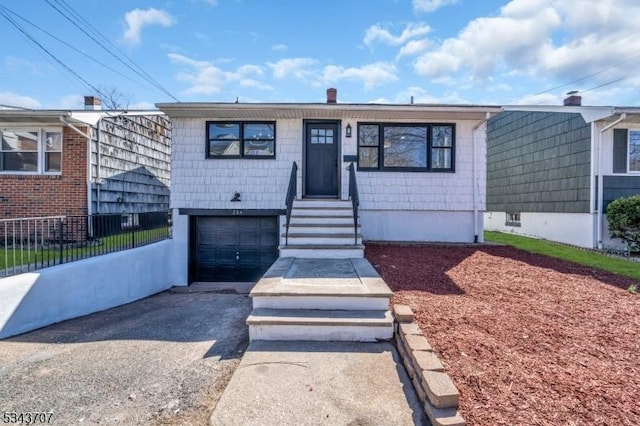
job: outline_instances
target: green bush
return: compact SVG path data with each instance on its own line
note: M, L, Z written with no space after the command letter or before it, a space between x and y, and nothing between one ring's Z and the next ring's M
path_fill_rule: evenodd
M635 195L630 197L617 199L611 202L606 209L606 214L611 238L619 238L626 242L633 247L640 247L640 195Z

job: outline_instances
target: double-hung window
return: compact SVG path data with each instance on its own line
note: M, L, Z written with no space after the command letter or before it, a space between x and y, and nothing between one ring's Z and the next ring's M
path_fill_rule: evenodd
M49 173L56 174L61 172L62 142L62 131L58 129L34 129L2 128L0 132L1 143L0 148L0 173L17 173L38 174Z
M421 124L371 123L358 123L358 170L365 170L439 172L449 172L454 171L455 157L455 126L451 124Z
M207 122L207 143L206 152L207 158L218 158L222 159L241 158L275 158L275 122Z
M640 172L640 130L629 130L628 153L628 171L633 172Z

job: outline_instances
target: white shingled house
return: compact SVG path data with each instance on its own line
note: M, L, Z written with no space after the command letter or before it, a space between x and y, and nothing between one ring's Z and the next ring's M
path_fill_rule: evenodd
M171 201L175 255L184 284L196 281L235 281L256 279L279 257L353 258L363 256L363 241L447 242L482 242L486 171L486 120L502 109L491 106L344 104L336 102L336 89L328 89L326 103L165 103L156 105L172 119Z

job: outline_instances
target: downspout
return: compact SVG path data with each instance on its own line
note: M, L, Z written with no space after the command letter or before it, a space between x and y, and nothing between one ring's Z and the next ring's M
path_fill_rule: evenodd
M621 113L619 118L612 123L601 129L598 138L598 166L597 170L598 176L597 205L597 240L598 248L602 249L603 245L602 242L602 229L603 207L603 185L602 158L603 154L602 143L602 137L605 132L625 120L627 116L626 113Z
M478 209L477 200L478 195L477 168L477 157L475 135L476 130L481 126L486 123L491 116L491 112L487 112L485 118L481 120L473 126L472 131L472 171L473 189L472 194L473 212L474 234L474 243L478 243L479 239ZM486 136L485 138L485 146L486 144Z
M96 124L96 175L95 179L96 193L96 213L100 213L101 186L101 180L100 182L101 174L101 168L100 170L101 162L101 126L102 121L105 117L103 114L98 120Z
M88 142L87 155L87 213L89 216L92 214L91 191L91 172L92 174L91 165L91 135L88 135L80 130L67 120L65 116L60 116L59 118L61 122L80 135L87 139Z

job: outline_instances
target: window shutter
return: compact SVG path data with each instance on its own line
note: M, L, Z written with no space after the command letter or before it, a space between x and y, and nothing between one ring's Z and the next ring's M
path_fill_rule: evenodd
M613 152L613 173L627 173L627 156L628 134L628 129L614 129Z

